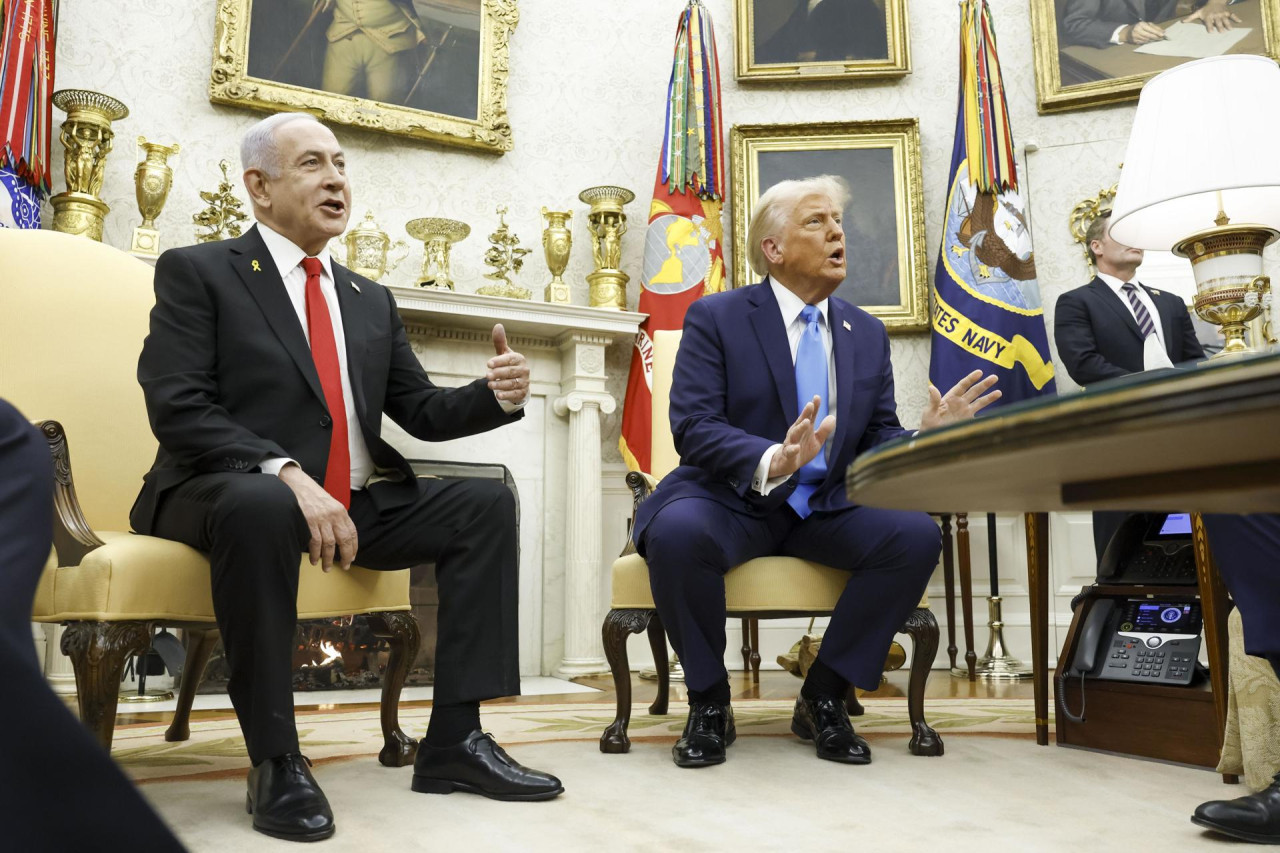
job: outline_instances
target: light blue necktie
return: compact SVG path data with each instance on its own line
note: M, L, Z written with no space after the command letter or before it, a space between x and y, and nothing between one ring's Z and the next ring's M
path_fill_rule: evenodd
M828 414L829 383L828 378L828 359L821 333L818 308L807 304L800 313L806 323L797 346L795 366L798 413L816 396L822 399L812 426L814 430ZM809 500L828 473L825 453L820 450L816 457L797 471L798 484L787 501L801 518L810 516Z

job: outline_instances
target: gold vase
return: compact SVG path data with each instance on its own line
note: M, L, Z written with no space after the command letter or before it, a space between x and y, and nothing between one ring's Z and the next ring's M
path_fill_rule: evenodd
M130 251L137 256L154 258L159 256L159 233L156 227L156 221L165 203L172 184L173 170L167 160L181 149L178 144L165 145L148 141L140 135L137 139L137 147L144 157L137 165L134 178L137 203L143 219L142 224L134 229Z
M408 245L403 241L397 241L393 244L389 235L378 226L370 210L366 212L360 226L350 230L337 245L331 244L331 251L342 265L373 281L379 281L382 276L396 268L408 254Z
M606 185L589 188L579 193L580 200L590 205L588 216L588 230L591 235L595 270L586 277L590 287L590 306L624 311L626 305L626 286L630 277L620 270L621 260L621 238L628 228L623 206L635 199L634 193L624 188Z
M84 236L101 242L105 216L110 208L98 197L103 181L106 157L112 147L114 134L110 122L126 118L129 109L121 102L107 95L86 90L67 89L54 92L52 99L54 105L68 114L61 126L60 139L64 147L64 173L68 190L50 198L54 211L53 230Z
M1220 213L1216 227L1192 235L1176 244L1172 252L1191 261L1197 287L1194 308L1202 319L1222 327L1224 346L1212 359L1229 358L1265 350L1264 342L1256 339L1251 346L1244 338L1249 323L1269 308L1271 302L1270 279L1264 274L1263 249L1280 237L1280 232L1267 226L1249 223L1231 224L1225 213Z
M450 251L452 244L464 240L470 233L470 226L460 221L435 217L425 217L412 220L405 225L406 230L414 239L424 242L424 260L417 286L451 291L455 290L450 271Z
M562 277L569 261L572 243L572 234L567 224L572 216L572 211L550 211L544 206L541 211L548 224L543 233L542 242L544 253L552 278L545 288L545 302L559 304L571 304L570 289Z

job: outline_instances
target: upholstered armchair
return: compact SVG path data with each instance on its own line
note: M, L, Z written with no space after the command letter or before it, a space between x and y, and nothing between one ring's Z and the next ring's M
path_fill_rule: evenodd
M153 299L152 267L121 251L94 241L55 232L0 229L0 393L39 424L48 440L56 478L54 556L39 585L32 620L67 625L61 647L74 666L81 720L109 750L123 668L128 657L148 650L155 627L176 627L187 632L187 656L176 713L166 736L171 741L186 740L192 700L217 637L211 594L209 564L204 554L177 542L129 533L128 513L157 449L135 373ZM369 613L375 633L389 641L390 655L382 692L383 747L378 758L386 766L401 766L413 762L417 744L400 729L397 713L400 692L419 645L419 627L409 612L409 571L379 572L359 568L325 573L300 554L299 620Z
M600 737L601 752L626 753L631 746L627 732L631 711L631 679L626 644L629 635L647 631L658 675L658 693L649 714L667 714L669 696L668 660L665 634L653 602L647 566L630 541L612 567L611 607L602 626L603 642L617 697L617 716ZM730 570L725 577L727 611L730 617L761 619L830 615L849 577L837 569L791 557L766 557L752 560ZM653 491L660 477L677 466L679 460L669 428L668 396L680 331L658 331L654 338L652 436L651 458L654 477L633 471L626 476L636 507ZM925 598L909 616L901 631L912 636L913 648L907 705L912 728L909 749L915 755L942 755L943 740L925 721L923 704L926 682L938 648L939 628Z

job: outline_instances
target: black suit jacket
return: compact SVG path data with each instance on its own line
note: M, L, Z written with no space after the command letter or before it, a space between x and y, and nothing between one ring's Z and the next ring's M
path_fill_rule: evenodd
M1096 276L1089 284L1062 294L1057 300L1054 325L1057 350L1071 378L1082 386L1103 380L1142 371L1144 367L1143 352L1144 339L1131 312L1118 295ZM1155 303L1168 357L1175 364L1205 357L1204 351L1196 337L1187 308L1180 297L1141 285Z
M1071 0L1065 0L1060 25L1061 46L1080 45L1098 48L1107 48L1111 43L1111 37L1118 27L1144 21L1160 24L1176 16L1178 0Z
M346 415L328 411L304 331L267 248L256 227L237 239L169 250L158 259L155 275L156 302L137 370L152 427L161 447L130 515L134 530L149 534L164 492L197 474L219 472L253 473L266 457L291 457L317 482L322 482L329 450L332 418ZM440 388L432 384L410 347L391 293L381 286L334 263L332 268L343 324L350 382L361 429L377 471L401 486L370 491L384 507L415 498L412 467L380 435L383 412L416 438L433 441L452 439L488 430L522 417L523 409L508 416L482 378L460 388Z

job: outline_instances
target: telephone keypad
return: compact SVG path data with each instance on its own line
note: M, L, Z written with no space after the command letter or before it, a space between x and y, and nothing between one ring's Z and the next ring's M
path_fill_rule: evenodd
M1199 640L1171 640L1156 648L1150 648L1144 641L1132 638L1120 636L1114 637L1106 663L1096 677L1108 680L1130 681L1140 683L1191 684L1195 671L1195 657L1198 652Z

